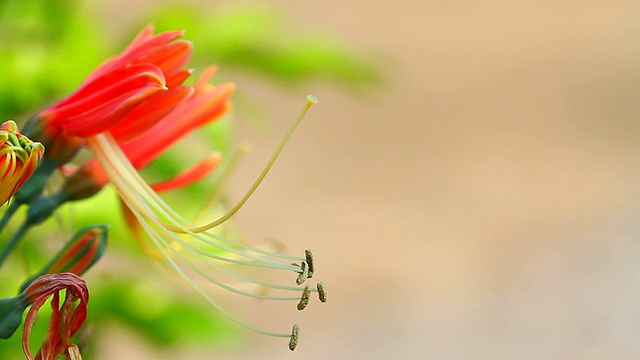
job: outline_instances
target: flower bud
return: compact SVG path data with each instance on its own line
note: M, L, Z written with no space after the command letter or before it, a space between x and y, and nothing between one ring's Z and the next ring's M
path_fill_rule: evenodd
M107 241L108 225L100 224L102 225L90 225L83 228L76 233L73 237L56 255L51 261L42 268L38 274L25 282L21 288L22 291L29 286L34 279L45 274L49 274L66 272L81 275L89 269L93 264L99 260L106 248Z
M66 199L71 200L81 200L92 196L99 192L109 181L107 177L97 161L92 159L79 166L66 180L62 187L62 191L65 195Z
M42 144L32 141L25 136L19 133L16 123L12 121L7 121L0 126L0 205L4 204L8 199L12 197L15 193L33 173L41 159L44 153L44 148Z

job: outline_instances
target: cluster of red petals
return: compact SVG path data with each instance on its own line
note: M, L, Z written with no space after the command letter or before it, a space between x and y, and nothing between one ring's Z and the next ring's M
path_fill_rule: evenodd
M112 131L115 137L121 144L122 149L135 168L139 169L146 166L184 136L193 131L222 117L231 107L230 99L235 89L234 84L226 83L214 87L209 82L215 71L216 67L209 67L202 74L192 88L192 94L179 103L175 108L164 117L157 119L154 126L150 128L139 136L129 141L123 141ZM144 103L140 107L146 107L150 104Z
M76 357L80 354L77 348L70 340L83 324L87 315L87 306L89 299L89 294L86 282L73 273L60 273L43 275L34 280L28 288L23 293L31 305L26 317L23 335L23 350L28 360L35 360L29 347L29 339L37 313L47 300L52 297L51 304L53 310L45 339L35 358L39 360L56 360L61 354ZM62 305L60 305L60 293L63 289L67 291Z
M40 113L38 117L46 122L46 131L51 134L63 132L68 135L83 137L95 135L108 130L118 131L119 127L126 128L127 136L133 136L146 130L144 126L128 124L128 121L134 121L140 118L126 116L142 102L149 101L159 104L161 108L170 108L186 95L185 90L178 87L189 75L189 71L183 68L190 59L193 47L190 41L176 40L184 31L169 31L154 35L152 27L146 27L120 55L108 60L96 69L73 94Z
M230 99L236 88L231 82L213 86L209 82L215 71L216 67L209 67L202 74L193 86L179 86L157 95L141 103L127 115L124 121L108 131L119 144L125 155L136 169L144 168L178 141L191 132L224 116L231 107ZM72 199L84 198L93 194L109 182L108 177L95 159L85 163L68 179L65 189ZM214 170L221 159L219 154L213 154L208 156L172 179L154 186L155 191L164 191L188 185L200 180Z

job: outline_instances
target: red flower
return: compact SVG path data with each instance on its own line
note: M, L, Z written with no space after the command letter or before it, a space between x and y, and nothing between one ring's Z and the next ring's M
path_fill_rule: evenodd
M121 129L127 129L126 134L130 139L145 131L153 122L135 123L145 119L139 116L127 116L142 103L149 101L155 105L155 111L159 113L170 111L175 105L187 95L188 91L179 86L189 75L189 71L183 68L190 59L192 51L192 42L177 39L184 31L169 31L154 35L151 26L145 28L121 54L105 62L94 71L73 94L41 112L30 120L27 126L29 136L36 138L52 149L47 155L58 160L62 164L66 163L82 143L77 137L84 138L111 130L122 133Z
M126 116L131 119L109 131L118 142L123 152L136 169L143 169L174 144L186 135L202 126L220 119L231 107L229 100L235 89L234 84L228 83L215 86L208 83L215 71L215 67L209 67L200 77L193 87L185 86L174 88L184 96L172 109L163 108L158 106L163 97L158 96L142 103ZM65 184L64 189L70 199L76 200L93 195L109 182L109 178L96 160L92 159L83 164L79 169L75 170ZM155 191L164 191L188 185L201 179L214 170L220 160L220 155L215 152L174 178L154 186ZM137 127L141 126L148 129L137 136ZM159 95L169 94L170 91Z
M55 360L61 355L66 355L72 359L79 359L80 354L77 346L71 343L70 339L79 329L86 319L89 296L88 288L84 280L71 273L61 273L43 275L34 280L28 288L23 293L28 302L32 304L26 316L22 342L25 355L29 360L34 359L29 347L29 339L36 316L39 310L52 295L51 305L53 310L45 339L35 358L43 360ZM64 301L60 307L59 299L61 290L66 290Z
M62 201L91 196L107 183L112 183L124 205L126 219L139 238L143 235L155 245L158 251L191 286L213 306L243 326L266 335L291 338L290 349L294 349L298 339L298 326L294 326L292 333L277 333L258 329L227 312L191 278L191 274L197 274L226 290L244 296L282 301L299 301L298 309L304 309L313 289L274 283L249 277L227 269L227 265L235 264L298 274L295 282L299 285L314 273L310 256L303 257L286 255L231 240L213 233L212 229L224 223L236 213L255 191L274 163L289 138L309 108L316 100L310 96L302 111L256 180L243 197L225 214L200 226L194 225L171 207L155 192L182 186L199 179L217 164L220 155L212 155L177 177L154 188L141 177L138 170L145 167L185 135L205 124L217 119L230 108L229 99L235 88L230 84L215 86L207 84L215 69L210 67L192 87L180 85L190 72L181 69L189 58L191 43L174 41L182 32L169 32L153 36L147 27L121 55L105 63L86 80L81 89L59 104L41 113L41 117L48 120L47 125L59 132L82 140L96 156L76 170L63 186ZM206 270L223 272L223 279L234 278L253 286L293 292L294 296L267 295L256 289L246 291L217 278ZM56 339L53 329L52 345L56 352L70 348L66 329ZM324 289L319 287L317 291L323 300ZM102 84L110 89L103 89L94 83Z

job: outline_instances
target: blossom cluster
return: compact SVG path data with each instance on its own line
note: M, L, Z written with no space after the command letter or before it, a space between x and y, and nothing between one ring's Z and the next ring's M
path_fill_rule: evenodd
M256 189L274 162L289 137L315 99L310 97L303 111L259 177L243 198L226 214L203 225L196 225L184 218L161 198L158 193L186 186L203 179L216 169L223 155L216 152L204 155L172 178L157 184L148 184L139 173L186 135L222 118L229 112L235 87L232 83L210 84L216 69L213 65L205 69L191 85L187 84L193 70L186 68L193 51L193 43L180 39L184 31L169 31L155 34L150 25L141 31L124 51L103 63L86 78L75 92L31 117L20 131L13 121L7 121L0 128L0 203L5 209L0 225L2 232L20 206L27 206L26 219L11 235L0 251L0 268L16 245L30 229L50 217L62 204L92 197L107 185L113 186L123 205L123 213L134 236L156 246L158 252L206 301L240 325L266 335L289 338L289 346L292 351L298 343L298 324L289 332L270 332L253 326L227 311L195 280L203 279L233 293L256 298L298 302L298 311L307 307L311 293L317 293L321 302L326 301L326 290L321 282L314 287L301 285L314 274L313 253L307 249L302 256L290 256L229 239L211 232L235 214ZM107 246L108 225L100 224L82 228L69 241L40 271L26 280L15 297L0 299L0 338L10 338L20 325L23 313L28 307L23 334L23 348L27 359L34 359L29 346L30 333L38 311L49 299L53 310L46 336L35 359L81 358L81 349L72 343L72 337L86 320L90 289L81 276L100 259ZM246 274L241 268L293 272L295 285L280 284ZM51 174L62 173L63 180L56 190L49 191ZM89 149L93 156L79 164L74 161L80 149ZM252 286L251 292L225 279L234 278ZM267 294L267 290L293 294Z

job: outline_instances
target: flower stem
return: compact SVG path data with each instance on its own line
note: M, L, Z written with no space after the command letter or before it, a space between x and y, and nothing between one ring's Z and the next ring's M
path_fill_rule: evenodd
M5 245L0 252L0 269L8 256L31 226L30 222L24 222L13 234L9 240Z
M9 205L7 209L0 220L0 232L1 234L7 224L21 204L15 201L12 201Z

